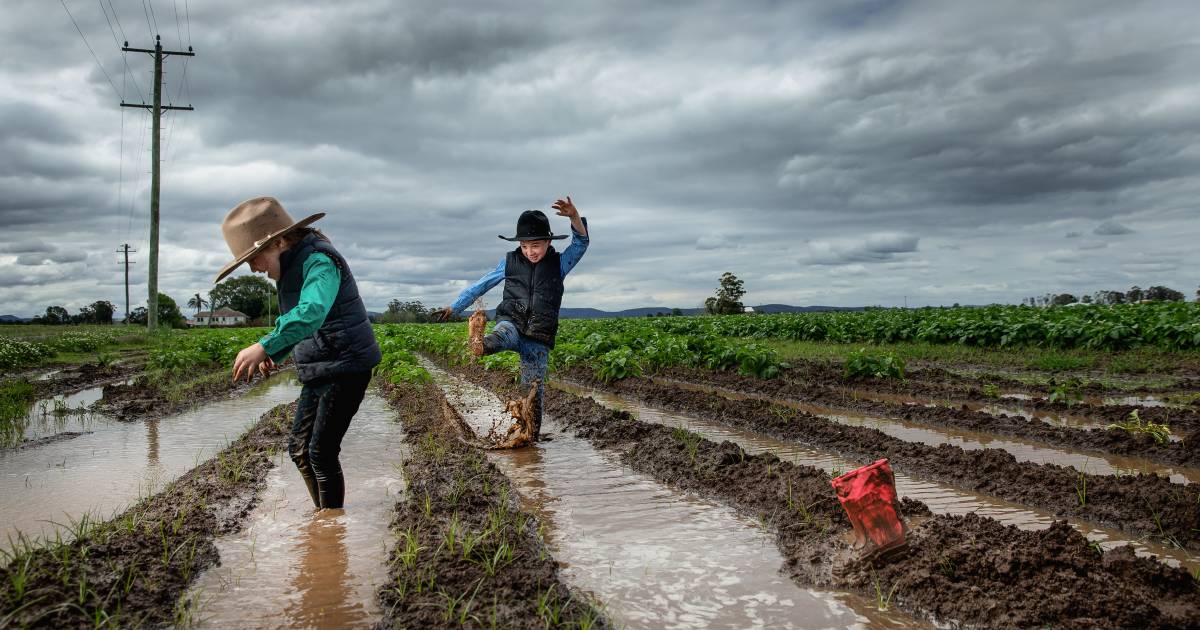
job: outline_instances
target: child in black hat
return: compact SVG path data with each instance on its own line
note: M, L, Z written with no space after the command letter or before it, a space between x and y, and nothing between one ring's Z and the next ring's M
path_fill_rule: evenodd
M534 409L533 437L535 441L540 433L544 387L549 353L554 344L563 292L563 280L578 262L588 247L589 240L586 220L580 216L571 199L568 195L565 200L559 199L552 206L557 215L571 218L572 242L560 255L550 244L551 240L565 239L567 235L553 235L546 214L536 210L524 211L518 219L516 236L499 238L520 243L519 247L508 253L491 272L463 291L451 306L436 311L436 315L443 320L461 312L486 292L504 280L503 298L496 310L497 323L493 331L484 337L482 347L471 348L476 355L489 354L509 350L519 352L521 360L521 384L527 386L537 380L538 388Z

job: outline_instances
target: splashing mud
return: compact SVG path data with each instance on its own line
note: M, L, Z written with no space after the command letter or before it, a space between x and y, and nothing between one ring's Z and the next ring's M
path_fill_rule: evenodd
M641 474L631 473L612 457L596 450L585 440L555 431L552 440L522 449L489 452L491 459L520 490L524 508L535 512L548 529L545 534L556 559L565 565L564 574L576 587L600 597L610 618L625 627L760 627L805 628L859 626L880 627L924 627L903 614L877 612L859 596L802 589L780 573L783 562L770 534L755 523L726 507L674 491ZM425 364L468 425L485 429L503 407L493 394ZM547 417L545 429L555 430L553 419Z

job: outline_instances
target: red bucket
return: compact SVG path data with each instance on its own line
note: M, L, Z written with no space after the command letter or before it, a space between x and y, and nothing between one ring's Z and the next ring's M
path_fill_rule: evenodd
M849 472L833 479L831 483L853 526L855 537L855 549L864 557L902 547L906 544L906 530L899 508L899 501L895 487L894 476L887 459L881 459L871 464Z

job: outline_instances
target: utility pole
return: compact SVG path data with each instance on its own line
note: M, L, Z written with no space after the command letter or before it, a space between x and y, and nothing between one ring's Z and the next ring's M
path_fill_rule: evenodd
M125 323L129 325L129 306L130 302L129 297L129 264L136 264L129 261L129 253L138 251L136 250L131 250L129 244L123 244L122 249L117 250L117 253L124 253L124 259L125 291Z
M160 167L160 121L163 110L180 110L193 111L193 106L161 105L162 71L162 64L165 57L173 55L184 56L195 56L190 45L187 51L169 51L162 48L161 37L156 35L155 49L130 48L127 40L122 50L126 52L142 52L150 54L154 57L154 71L153 104L137 104L121 102L121 107L134 107L152 110L152 176L151 185L149 274L148 289L149 294L147 320L148 329L153 330L157 327L158 311L158 284L157 280L158 268Z

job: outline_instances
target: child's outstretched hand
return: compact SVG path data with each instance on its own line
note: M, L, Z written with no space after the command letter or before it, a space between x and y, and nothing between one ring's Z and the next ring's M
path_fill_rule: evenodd
M233 368L233 381L243 379L243 372L246 382L250 382L256 371L265 377L274 366L274 363L268 355L262 345L256 342L239 352L235 360Z
M581 235L587 236L587 231L581 219L578 211L571 200L570 196L567 196L565 200L561 199L556 200L552 206L557 215L570 218L573 229Z
M578 219L579 215L578 211L574 205L569 195L568 195L565 200L561 199L556 200L552 205L552 209L556 210L557 215L567 217L573 221Z

